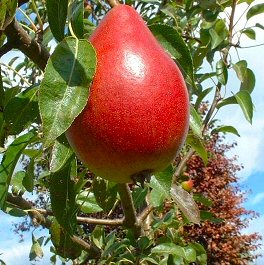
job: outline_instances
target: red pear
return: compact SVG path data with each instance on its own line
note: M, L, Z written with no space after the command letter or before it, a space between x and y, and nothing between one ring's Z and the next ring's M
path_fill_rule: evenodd
M100 176L109 180L122 183L131 182L134 177L142 176L165 169L175 157L186 137L189 121L189 101L187 89L181 73L176 64L163 49L149 30L140 16L132 7L125 5L120 5L115 7L106 15L90 38L91 42L96 49L98 61L96 72L91 88L88 102L84 110L75 120L66 133L69 142L81 161L86 164L91 171Z

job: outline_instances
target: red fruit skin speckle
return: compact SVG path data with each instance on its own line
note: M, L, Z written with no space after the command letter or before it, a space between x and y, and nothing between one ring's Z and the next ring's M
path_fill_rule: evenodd
M144 22L134 9L125 5L119 5L108 12L90 39L96 50L98 60L96 72L90 91L88 102L84 110L75 120L66 133L68 140L79 158L83 162L96 174L109 180L119 182L132 182L131 176L144 172L154 172L164 170L175 157L185 140L189 124L189 99L187 89L181 73L176 64L163 49L146 26Z

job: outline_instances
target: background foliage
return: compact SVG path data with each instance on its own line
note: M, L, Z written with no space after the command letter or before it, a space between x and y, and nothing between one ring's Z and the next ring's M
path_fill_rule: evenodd
M227 105L235 104L240 108L248 122L252 123L253 107L251 95L255 85L255 76L247 62L239 57L239 49L246 47L239 41L243 34L252 39L256 38L255 28L264 28L259 22L253 27L235 28L237 21L243 18L248 20L264 11L264 4L256 4L252 1L195 1L189 0L179 1L159 0L125 1L139 12L157 39L180 67L189 89L191 107L190 128L186 143L173 165L163 172L159 172L143 185L122 185L106 181L94 175L77 160L66 139L64 133L85 105L96 64L96 57L93 47L87 40L105 14L116 1L62 1L58 2L54 0L38 1L5 0L0 3L1 56L15 49L23 52L6 63L1 62L0 102L0 146L3 156L0 168L0 205L2 210L14 216L29 216L34 226L42 226L49 229L50 237L45 239L32 237L32 246L29 257L31 261L43 255L41 247L51 241L52 263L59 257L66 260L70 259L76 264L161 264L247 264L256 257L252 251L257 249L259 236L254 234L246 236L241 235L241 229L247 226L248 220L256 217L256 213L244 209L241 205L245 197L235 183L238 167L234 161L226 158L226 152L230 147L223 144L219 134L232 133L239 136L239 132L230 124L223 124L215 119L218 112ZM180 183L191 178L195 187L190 193L181 188ZM240 82L240 87L232 87L227 80L233 71ZM242 17L235 17L235 10L242 2L246 8ZM31 192L41 198L32 204L29 197ZM65 94L70 95L65 103Z

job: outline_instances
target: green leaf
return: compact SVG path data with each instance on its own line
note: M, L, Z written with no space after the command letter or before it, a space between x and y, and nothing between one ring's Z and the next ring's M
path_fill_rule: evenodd
M31 159L27 167L27 170L22 182L23 185L28 192L32 192L34 188L34 177L35 179L34 171L35 167L34 166L34 159Z
M20 88L17 86L15 87L14 87L6 89L4 97L4 108L8 103L8 102L20 92Z
M73 152L65 136L65 134L63 134L56 140L53 146L51 154L50 169L51 172L55 172L60 170L65 165L68 160L73 154Z
M0 180L1 178L0 187L0 205L1 209L5 209L5 202L9 185L11 180L12 175L14 171L15 167L22 152L26 147L26 146L34 140L36 135L35 132L31 131L15 139L8 148L3 157L0 167Z
M228 35L228 33L224 20L220 19L215 23L215 25L213 29L212 27L209 31L211 38L211 48L214 49L220 45L225 39Z
M146 197L148 193L148 191L147 187L141 188L143 187L135 187L137 188L133 189L132 194L133 201L136 209L141 208L145 202Z
M98 204L95 197L94 193L87 191L83 191L85 192L82 192L78 195L77 200L78 205L80 205L81 211L88 214L89 213L95 213L103 211L103 210Z
M91 235L92 242L100 249L102 249L102 248L104 244L104 230L103 226L99 225L97 225L94 229Z
M44 254L43 253L40 242L39 243L39 239L37 240L32 232L32 245L30 250L29 257L30 261L35 260L37 257L42 258Z
M23 217L27 215L29 214L25 211L19 208L14 207L10 205L7 202L6 213L14 217Z
M255 23L257 24L255 26L263 30L264 30L264 26L259 23Z
M71 237L67 230L60 226L55 217L52 221L51 229L50 227L51 240L56 249L56 253L64 258L75 259L80 256L82 250L80 247L80 245L74 242Z
M196 136L192 134L188 134L186 141L186 143L192 147L203 160L203 161L205 164L205 166L208 162L208 154L203 143L201 139Z
M233 69L234 69L237 75L237 76L241 82L244 82L246 78L247 66L247 61L243 60L240 61L233 65Z
M77 174L77 172L73 172L76 167L75 165L76 161L73 156L67 161L66 165L62 169L51 174L50 185L50 194L52 210L54 215L61 226L71 235L74 233L77 225L77 220L76 215L77 207L75 199L76 195L74 189L74 178Z
M231 133L236 135L240 137L240 135L237 130L237 129L232 126L221 126L219 127L218 127L214 129L213 129L211 133L213 134L219 132L227 133Z
M80 39L81 38L83 38L84 34L84 22L83 18L84 14L84 5L83 0L79 0L71 2L71 4L69 8L69 15L71 26L73 30L75 35Z
M171 254L182 257L185 257L184 248L173 243L163 243L158 245L153 248L152 247L151 253L161 255L167 255Z
M51 145L54 140L68 129L75 118L79 115L86 105L89 93L89 88L95 71L96 63L96 55L93 46L86 40L79 40L72 37L68 37L63 40L56 48L54 52L51 56L46 67L46 71L40 87L39 102L40 111L42 120L45 140L45 145L47 146Z
M101 178L98 177L93 180L93 189L96 200L98 204L103 210L107 212L110 211L113 207L117 199L117 187L116 183L110 182Z
M37 95L39 87L37 86L32 86L27 89L11 99L6 106L4 110L4 118L6 123L8 124L9 134L15 135L18 134L34 122L39 122L38 100Z
M251 94L254 89L256 80L255 79L255 75L253 71L251 69L247 68L246 70L245 77L242 83L241 82L240 90L245 90L249 93Z
M46 0L46 4L48 19L49 25L52 32L57 41L62 41L64 37L65 25L67 17L68 7L68 0Z
M18 2L17 0L1 0L0 5L0 30L4 30L12 21L15 15L16 10Z
M246 16L248 20L252 17L262 13L264 12L264 3L262 3L251 7L248 11Z
M181 187L174 184L172 187L171 191L171 195L174 201L189 221L195 223L195 224L199 224L200 222L200 211L191 194L190 194Z
M155 24L157 25L152 25L149 27L152 32L157 39L166 51L171 54L172 58L176 59L184 73L184 75L187 79L186 81L190 83L193 87L195 87L194 72L192 56L191 55L188 47L185 42L182 38L180 34L173 28L169 26L165 25Z
M219 109L224 106L227 105L233 104L237 104L237 100L236 100L235 96L230 96L232 97L229 97L221 101L217 104L217 108Z
M209 207L212 206L213 202L209 199L205 197L201 194L197 193L198 194L193 194L193 199L198 202L202 203L204 205Z
M168 195L170 192L172 179L173 173L173 169L172 165L170 165L164 170L160 172L156 173L155 172L155 177L159 184L164 190Z
M168 190L168 187L172 185L171 184L172 173L171 176L169 180L165 180L165 182L162 181L154 176L151 177L150 186L152 189L151 193L150 194L150 200L151 204L155 207L159 206L163 203L165 199L170 197L170 193L169 195L170 190ZM170 180L170 184L168 186L168 183ZM161 176L160 178L162 178Z
M201 103L206 96L212 91L213 87L210 87L206 89L199 93L197 99L195 103L195 109L198 109Z
M202 121L200 116L195 109L191 103L190 108L190 128L191 128L193 133L197 136L201 138L202 138Z
M5 104L4 105L5 91L3 85L2 75L1 64L0 66L0 107L1 111L3 109Z
M254 30L250 28L246 28L248 29L245 29L240 33L244 34L249 38L255 40L256 38L256 34Z
M248 122L252 123L253 113L253 105L251 97L249 93L245 90L242 90L235 94L235 97L242 110L245 117Z
M24 171L17 171L12 177L10 183L13 187L19 191L19 190L24 191L25 191L23 183L23 180L26 174L26 172Z
M188 246L184 248L185 255L185 259L189 262L195 262L196 260L196 253L195 249L190 246Z
M228 79L228 75L227 68L223 60L222 59L218 61L216 65L216 73L218 81L223 85L226 85Z

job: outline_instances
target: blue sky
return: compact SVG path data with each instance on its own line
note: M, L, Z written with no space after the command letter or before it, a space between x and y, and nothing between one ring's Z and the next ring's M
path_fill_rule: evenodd
M241 137L229 135L226 140L229 142L237 141L238 145L235 149L230 152L229 156L238 155L238 162L244 165L244 169L238 174L241 180L240 183L245 190L252 190L245 205L247 209L255 210L260 213L260 217L252 221L247 229L245 229L244 233L258 232L262 234L264 239L264 160L263 156L264 152L264 119L263 115L264 107L264 46L260 46L252 49L242 49L239 51L240 59L244 59L248 61L248 67L252 69L256 76L256 87L252 94L255 107L254 116L252 125L245 120L241 110L233 106L223 108L224 111L219 113L218 117L222 123L235 126L240 133ZM28 256L31 245L31 233L24 235L26 240L22 243L18 243L19 238L11 231L12 227L12 222L17 222L18 218L13 218L1 212L0 213L1 222L0 229L0 253L3 253L0 258L6 261L7 265L25 265L30 264ZM237 79L234 75L229 77L228 90L236 92L238 85ZM253 25L256 23L263 23L264 19L264 14L251 19L249 25ZM264 43L264 31L257 29L257 43ZM256 42L244 37L241 41L241 46L248 46L256 44ZM46 248L44 259L36 264L49 264L48 246ZM260 265L264 265L264 256L254 263ZM44 231L37 229L35 232L36 236L42 235ZM243 11L242 8L237 10L236 17ZM239 60L233 53L234 62ZM264 247L258 251L264 254ZM242 25L246 21L241 21L238 27ZM263 1L257 1L257 3L263 3Z

